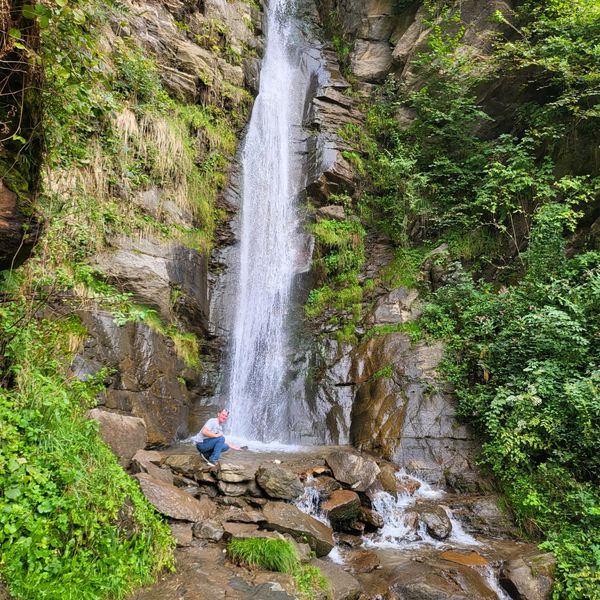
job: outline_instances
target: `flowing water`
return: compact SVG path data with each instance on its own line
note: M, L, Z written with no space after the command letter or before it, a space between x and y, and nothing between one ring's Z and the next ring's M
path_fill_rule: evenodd
M236 438L264 442L288 440L290 408L285 387L289 361L291 293L295 276L298 272L304 249L304 237L301 232L296 199L301 188L302 172L299 156L301 149L295 147L302 121L303 100L309 79L300 66L295 41L297 30L294 15L294 3L287 0L273 0L269 3L267 43L261 71L259 93L255 102L242 152L242 203L239 281L226 393L233 413L231 434Z
M430 486L427 482L419 480L421 484L414 494L398 494L397 498L386 492L378 492L373 499L372 506L375 511L381 515L384 525L376 533L365 537L365 546L377 548L407 549L422 545L426 545L441 548L452 546L468 547L482 545L475 538L465 532L460 521L454 518L451 510L446 507L444 509L452 525L451 535L444 541L437 540L428 534L423 524L416 530L412 527L406 517L409 510L414 507L420 500L435 501L442 501L444 493ZM400 471L399 476L404 476Z
M444 492L431 486L428 482L418 479L421 486L413 493L401 493L396 497L384 491L377 492L372 500L372 509L383 518L383 526L377 532L364 535L362 547L387 553L389 561L390 553L396 552L402 555L416 553L423 549L475 551L485 548L485 542L477 539L465 531L460 521L456 519L449 508L443 505ZM415 528L413 519L408 515L422 501L441 505L453 526L450 536L444 540L438 540L428 533L423 523ZM294 502L299 509L330 526L329 521L320 509L320 499L318 489L312 486L309 478L306 483L304 494ZM512 600L499 584L496 572L492 566L488 565L476 565L472 567L481 577L499 600ZM345 551L336 546L328 556L330 561L345 565ZM396 476L400 480L407 477L406 473L399 471Z

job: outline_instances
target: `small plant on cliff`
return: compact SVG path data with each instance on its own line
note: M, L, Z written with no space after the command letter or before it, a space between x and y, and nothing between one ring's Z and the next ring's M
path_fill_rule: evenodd
M349 317L344 328L337 330L342 339L353 339L355 335L354 330L356 323L360 318L363 289L358 280L358 274L365 260L365 252L364 243L365 231L359 221L354 219L342 221L323 219L311 226L315 236L316 248L313 268L324 285L311 291L305 307L305 315L309 318L319 317L328 309L349 313Z

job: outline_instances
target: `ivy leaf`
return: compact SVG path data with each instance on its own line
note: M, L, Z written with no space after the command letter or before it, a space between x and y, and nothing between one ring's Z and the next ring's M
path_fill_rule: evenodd
M14 472L19 469L20 465L20 463L16 458L12 457L8 462L8 469L11 473Z
M52 13L51 9L43 4L36 4L34 9L37 16L42 17L47 17L49 18L52 14Z
M22 9L22 13L24 18L33 20L37 17L34 6L30 4L25 4Z
M40 503L37 507L37 512L43 514L51 512L53 510L53 506L51 501L47 499Z
M13 38L17 39L21 39L21 31L18 29L14 28L10 28L8 31L8 35Z
M77 24L81 24L85 23L86 19L86 16L84 12L78 9L74 9L73 12L73 17L75 21Z
M45 15L38 15L38 23L41 29L44 29L48 28L49 24L49 16Z
M5 497L9 499L14 500L21 496L22 494L21 488L18 486L14 486L7 488L4 493Z

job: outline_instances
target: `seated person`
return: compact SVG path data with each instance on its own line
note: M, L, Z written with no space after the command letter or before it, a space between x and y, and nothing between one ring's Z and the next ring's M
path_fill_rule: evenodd
M200 431L201 440L196 443L196 448L209 466L214 466L219 459L221 453L230 449L239 450L239 447L231 443L227 444L223 432L223 424L227 421L229 414L229 409L223 408L218 413L216 418L209 419L204 425Z

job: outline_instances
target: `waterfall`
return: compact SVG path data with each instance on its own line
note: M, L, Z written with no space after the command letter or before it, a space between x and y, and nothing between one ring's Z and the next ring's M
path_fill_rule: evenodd
M268 14L267 43L261 71L259 92L254 105L241 156L242 203L239 278L237 290L237 306L232 334L226 393L232 412L232 434L239 438L257 441L286 441L289 436L289 400L285 388L289 355L291 289L303 253L304 237L301 233L296 201L301 186L302 170L298 155L303 148L296 148L302 124L303 101L308 84L308 76L301 67L294 38L297 34L294 19L294 2L287 0L270 0Z

